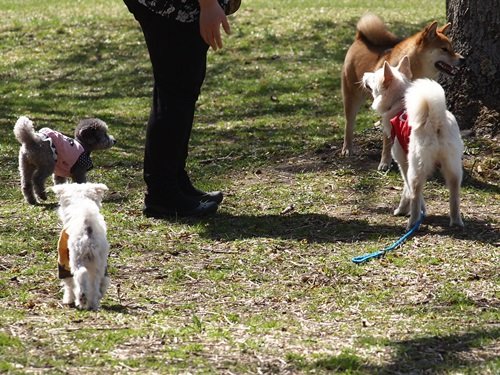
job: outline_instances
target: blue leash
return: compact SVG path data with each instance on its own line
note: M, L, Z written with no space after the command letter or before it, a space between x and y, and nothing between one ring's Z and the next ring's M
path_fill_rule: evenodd
M422 214L419 219L409 231L391 245L381 250L352 258L352 262L358 264L364 263L373 258L378 258L382 256L387 252L393 250L398 247L408 239L419 227L424 219L424 215Z

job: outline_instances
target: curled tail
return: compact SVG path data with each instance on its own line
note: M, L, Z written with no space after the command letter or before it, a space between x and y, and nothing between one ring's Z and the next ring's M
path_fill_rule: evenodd
M40 142L40 137L36 133L34 128L33 123L29 118L25 116L21 116L16 122L15 126L13 131L16 138L21 144L31 144Z
M428 79L418 79L412 83L405 93L405 103L410 125L414 129L424 126L428 123L438 130L441 125L446 123L447 114L445 92L440 84L435 81Z
M387 29L387 27L383 21L376 15L371 13L367 13L357 22L357 32L356 37L359 39L363 39L365 42L375 46L389 48L395 46L401 39Z

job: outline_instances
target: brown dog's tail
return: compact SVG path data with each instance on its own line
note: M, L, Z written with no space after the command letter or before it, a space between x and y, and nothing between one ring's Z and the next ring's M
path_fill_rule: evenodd
M21 116L17 121L14 127L14 134L17 140L22 144L38 144L41 140L39 135L37 135L34 129L33 122L29 118L25 116Z
M356 38L362 40L368 44L379 47L391 48L397 44L401 39L387 29L387 27L383 21L376 15L371 13L367 13L357 22L357 29Z

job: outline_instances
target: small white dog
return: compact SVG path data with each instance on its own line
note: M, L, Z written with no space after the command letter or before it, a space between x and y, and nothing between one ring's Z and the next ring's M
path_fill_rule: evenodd
M404 187L399 207L394 211L395 215L410 215L407 227L409 230L419 219L421 214L426 212L422 191L428 176L439 166L450 192L450 225L463 226L460 210L460 187L462 179L462 158L464 147L455 117L447 110L444 90L437 82L427 79L420 79L410 82L412 76L409 59L406 55L394 69L386 61L383 67L372 73L365 73L363 77L363 86L371 91L374 98L372 108L381 114L384 133L393 138L392 154L399 166L404 182Z
M81 184L74 183L56 185L51 188L59 199L59 208L58 212L63 225L59 246L59 277L63 279L64 291L63 304L73 304L80 309L97 310L101 299L105 293L109 284L109 278L107 274L107 262L109 251L109 246L106 235L106 224L100 210L102 198L108 189L104 184L87 183ZM62 255L66 250L66 258Z

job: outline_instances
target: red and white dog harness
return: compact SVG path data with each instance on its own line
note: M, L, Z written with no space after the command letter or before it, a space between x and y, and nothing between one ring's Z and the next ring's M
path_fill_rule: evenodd
M411 131L411 128L409 124L407 112L403 110L390 120L392 126L391 133L391 138L393 141L396 137L399 143L407 155L409 148L409 143Z

